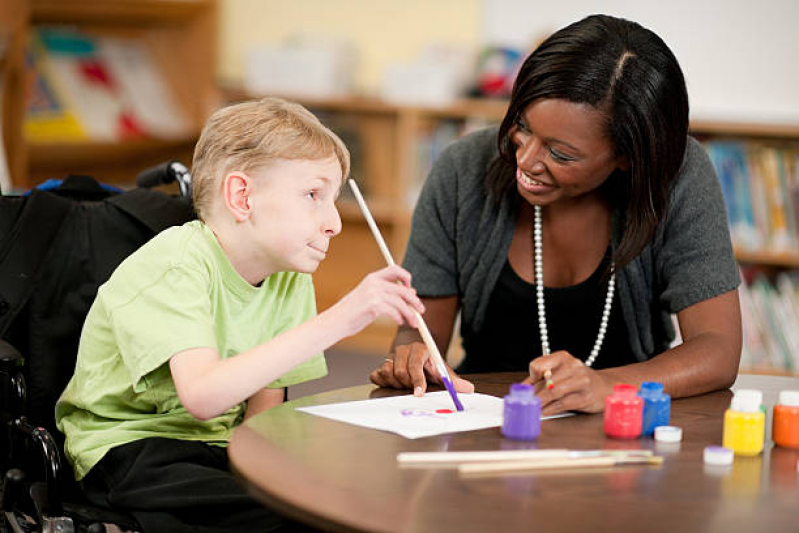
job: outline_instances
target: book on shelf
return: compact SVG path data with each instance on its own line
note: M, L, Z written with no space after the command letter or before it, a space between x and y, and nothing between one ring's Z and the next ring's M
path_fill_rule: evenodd
M772 145L763 142L753 141L712 140L704 143L719 178L727 209L732 238L736 246L742 250L787 252L799 249L799 147Z
M790 273L784 272L778 275L774 283L770 282L764 275L756 273L752 276L742 275L744 281L739 289L742 315L743 345L741 368L750 370L767 371L794 372L799 368L799 272Z
M428 127L421 130L417 137L414 151L415 155L415 171L411 181L407 187L405 200L406 206L412 209L415 205L423 185L435 162L447 146L461 137L478 130L492 125L496 122L476 117L465 119L445 119L437 121Z
M190 132L190 121L175 100L144 43L136 39L112 37L97 37L67 28L45 28L33 32L30 44L28 65L32 82L25 121L25 134L28 139L35 142L65 142L87 140L115 142L130 139L148 138L169 139L186 137Z

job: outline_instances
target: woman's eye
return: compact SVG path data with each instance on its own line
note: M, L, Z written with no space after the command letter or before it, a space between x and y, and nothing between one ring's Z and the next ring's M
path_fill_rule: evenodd
M566 155L550 147L549 151L553 159L560 162L570 162L575 160L574 158Z
M519 131L525 133L529 133L529 130L522 120L521 117L517 117L514 122Z
M306 195L309 199L314 200L316 197L317 196L315 191L308 191Z

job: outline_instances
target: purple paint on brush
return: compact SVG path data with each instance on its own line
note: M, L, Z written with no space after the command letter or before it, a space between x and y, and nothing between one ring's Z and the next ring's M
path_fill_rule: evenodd
M457 410L463 412L464 408L458 397L453 385L449 378L442 376L442 380L447 390L452 398Z

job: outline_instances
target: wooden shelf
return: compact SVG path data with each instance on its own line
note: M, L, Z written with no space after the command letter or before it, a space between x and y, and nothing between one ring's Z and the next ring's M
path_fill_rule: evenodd
M275 95L297 102L306 107L328 111L336 111L350 113L364 113L388 115L407 114L415 114L439 118L465 119L474 118L484 118L498 121L503 118L507 107L507 101L499 99L461 99L445 106L427 106L398 104L373 98L351 97L316 98L298 97L290 95ZM251 94L238 87L229 86L223 89L228 100L235 101L245 100L259 97Z
M151 25L155 23L168 23L183 24L186 20L203 14L208 8L209 4L208 0L34 0L32 4L32 12L34 20L39 23L68 24L81 24L86 23L115 26L134 25Z
M770 368L760 368L756 369L748 368L741 368L739 371L740 374L758 375L775 376L799 377L799 373L789 371L784 369Z
M105 181L120 184L130 184L138 171L169 159L178 159L190 164L193 145L205 120L221 101L215 81L215 38L217 31L217 0L15 0L0 4L0 30L10 32L13 44L2 65L3 93L3 132L12 180L16 188L25 189L51 177L62 177L69 173L90 173ZM122 37L140 40L150 52L174 98L188 118L192 133L184 138L175 140L146 139L137 141L28 144L23 134L24 106L26 99L25 46L33 28L41 26L68 26L88 35Z
M690 132L699 135L730 136L755 138L778 139L799 139L799 125L736 122L708 121L699 120L691 122Z
M744 250L736 248L735 252L735 256L739 263L744 264L769 266L787 268L799 268L799 251L754 251Z
M71 167L90 161L94 164L117 164L133 161L140 158L147 158L152 154L159 154L165 152L173 152L177 150L191 149L196 141L197 136L191 136L181 139L169 140L142 139L117 142L94 142L56 143L49 144L39 143L29 144L29 153L32 160L31 165L36 168L50 168Z

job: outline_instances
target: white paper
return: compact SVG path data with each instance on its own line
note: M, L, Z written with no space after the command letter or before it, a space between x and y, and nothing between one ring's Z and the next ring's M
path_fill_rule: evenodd
M307 407L296 409L307 413L363 427L392 432L411 439L449 433L474 430L500 426L503 418L503 399L479 393L458 395L465 411L457 412L447 391L425 393L423 397L408 395ZM570 412L543 419L570 415Z

